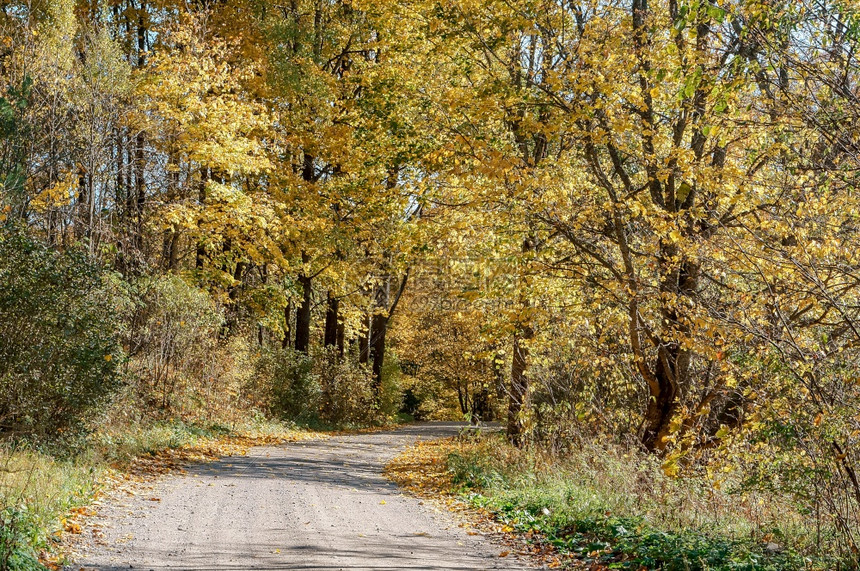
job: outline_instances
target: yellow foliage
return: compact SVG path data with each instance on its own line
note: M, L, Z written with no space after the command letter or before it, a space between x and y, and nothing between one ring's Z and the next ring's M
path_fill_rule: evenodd
M57 180L54 184L47 188L32 199L31 206L36 212L44 212L52 208L58 208L64 206L68 206L74 199L75 195L74 191L78 183L77 177L72 173L67 173Z

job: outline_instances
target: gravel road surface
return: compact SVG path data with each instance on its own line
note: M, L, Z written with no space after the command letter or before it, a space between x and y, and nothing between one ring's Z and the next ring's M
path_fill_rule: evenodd
M281 446L251 448L246 456L236 456L190 467L186 474L169 476L157 483L153 490L103 507L93 523L103 536L91 539L79 561L66 569L112 571L124 569L196 571L390 569L453 570L524 569L527 565L513 556L499 557L504 548L479 535L468 535L452 514L435 509L415 498L401 495L397 487L382 476L383 466L403 448L419 439L453 436L463 425L452 423L429 423L409 426L392 431L336 437L326 440L300 442Z

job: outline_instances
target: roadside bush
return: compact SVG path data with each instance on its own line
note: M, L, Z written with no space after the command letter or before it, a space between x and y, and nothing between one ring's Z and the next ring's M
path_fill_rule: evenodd
M381 382L379 411L379 416L384 419L393 419L403 406L404 396L404 392L401 381L402 376L400 364L396 354L392 351L388 351L385 357L381 373Z
M307 423L321 422L330 426L361 425L372 423L379 415L373 402L372 375L368 367L340 357L332 348L314 349L309 355L287 348L267 348L261 354L256 365L254 378L247 390L258 398L271 413L283 419Z
M132 377L136 380L139 394L149 406L166 410L174 408L176 397L190 387L192 393L213 376L211 368L217 360L214 356L218 346L218 332L224 321L222 312L206 292L189 284L176 274L142 278L132 285L135 302L130 316L127 334Z
M320 383L322 399L320 409L320 417L324 422L335 425L352 424L368 424L374 420L377 412L373 403L372 376L368 368L352 361L341 358L333 348L323 348L313 357L313 368Z
M20 229L6 227L0 233L0 431L31 435L53 434L81 425L91 412L103 404L120 385L116 363L122 362L122 351L118 342L119 310L123 302L115 281L83 252L76 249L59 252L52 250Z
M322 394L319 380L313 371L311 357L290 348L269 348L262 352L256 364L252 392L258 394L264 405L271 413L283 419L305 422L313 422L319 420L319 410Z
M0 571L40 571L45 568L39 564L32 547L39 535L39 530L30 519L24 508L8 506L0 510Z

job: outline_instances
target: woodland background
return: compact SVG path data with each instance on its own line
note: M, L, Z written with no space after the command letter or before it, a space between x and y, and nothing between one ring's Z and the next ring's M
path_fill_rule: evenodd
M283 0L34 0L0 5L0 431L11 458L22 450L62 464L146 426L225 427L263 417L324 427L362 426L401 418L501 420L513 447L554 458L579 458L580 468L616 456L634 484L654 492L668 480L694 487L708 506L733 505L755 520L743 533L777 553L787 549L828 566L857 564L860 527L860 373L860 198L858 194L860 6L853 0L583 0ZM7 494L4 530L26 521L26 493ZM0 544L21 542L10 530ZM5 559L25 556L9 547Z

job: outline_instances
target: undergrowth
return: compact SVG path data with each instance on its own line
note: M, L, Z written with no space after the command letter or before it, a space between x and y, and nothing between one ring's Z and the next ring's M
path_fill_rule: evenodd
M501 434L467 438L446 452L452 490L474 507L486 510L510 532L555 547L569 566L587 564L600 569L658 569L666 571L755 571L849 569L835 555L816 549L815 530L805 528L804 519L783 498L752 493L735 493L711 487L699 480L666 476L656 461L635 451L588 443L561 459L535 451L521 451L507 445Z

